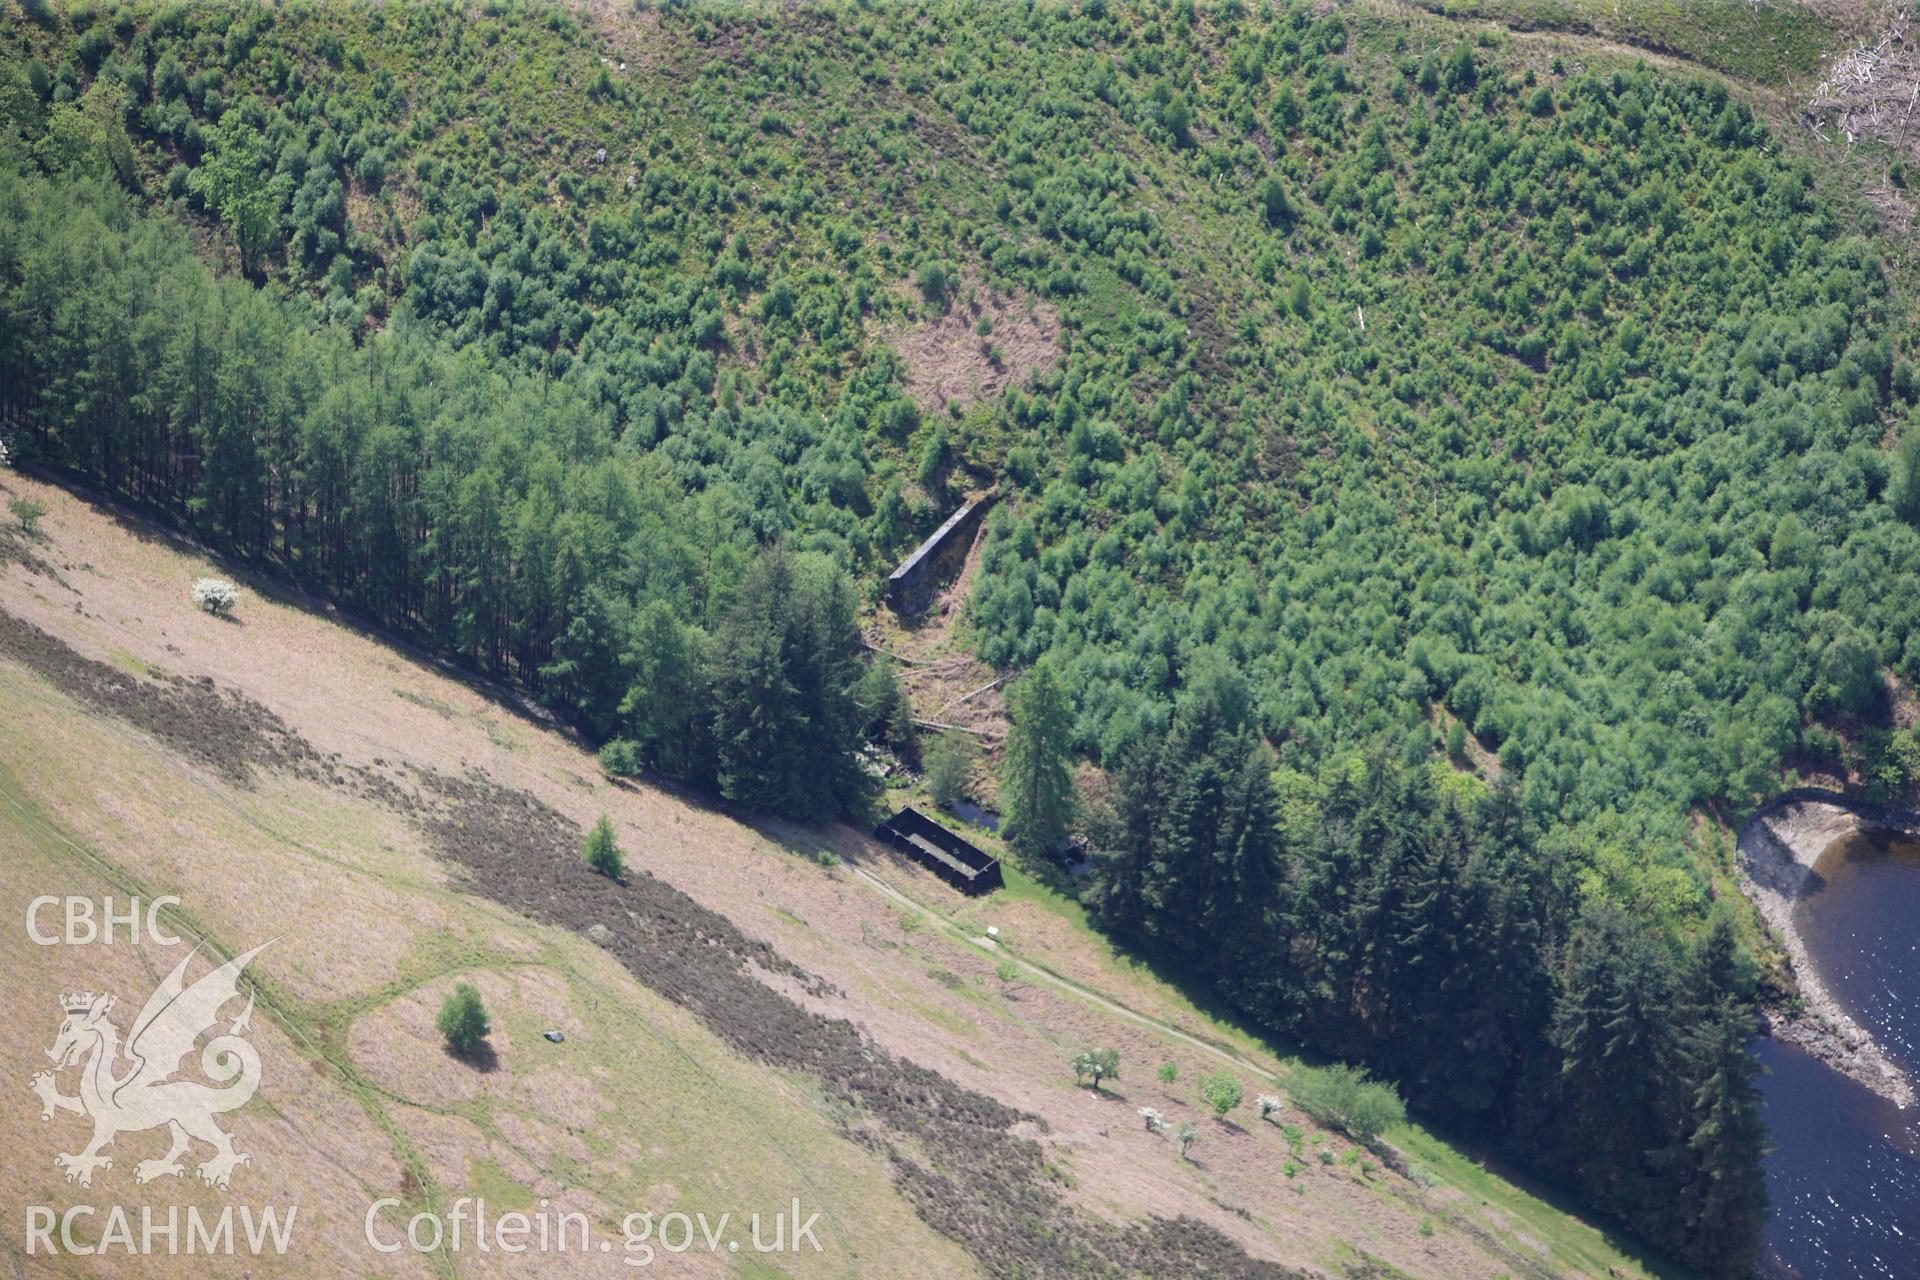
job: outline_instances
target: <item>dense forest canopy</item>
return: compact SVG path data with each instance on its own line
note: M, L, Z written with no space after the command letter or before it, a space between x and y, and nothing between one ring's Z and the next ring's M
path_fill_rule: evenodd
M1220 647L1254 679L1261 728L1291 766L1387 733L1422 755L1457 722L1521 784L1534 813L1587 819L1765 794L1785 753L1831 758L1840 744L1807 720L1872 696L1856 675L1874 661L1914 675L1917 595L1885 577L1916 549L1883 443L1916 390L1874 248L1814 196L1813 179L1718 81L1529 64L1430 27L1296 7L1095 5L804 12L638 10L610 30L559 11L447 10L79 10L13 31L12 131L56 167L89 131L137 142L105 146L114 163L219 225L249 270L294 284L336 331L413 320L450 345L545 377L570 404L545 439L592 434L649 458L759 540L793 532L870 571L982 479L1007 474L1025 497L1001 512L974 604L982 656L1018 666L1055 651L1076 697L1078 746L1101 761L1163 728L1191 654ZM1000 401L923 412L891 340L924 313L995 287L1058 312L1060 357ZM508 508L534 487L503 474Z
M25 457L79 472L538 694L611 744L610 761L712 784L742 803L812 816L859 811L872 789L863 743L911 748L899 691L854 649L886 564L976 488L1004 483L971 597L971 643L996 667L1045 667L1068 742L1115 780L1096 826L1103 921L1180 951L1232 927L1258 954L1204 958L1236 1000L1278 1024L1385 1064L1422 1103L1487 1124L1578 1184L1576 1149L1622 1104L1687 1150L1685 1081L1747 1097L1727 1058L1739 1018L1704 991L1718 852L1692 835L1691 809L1739 810L1780 785L1782 762L1846 766L1887 792L1920 770L1913 736L1877 726L1885 671L1920 679L1920 378L1901 339L1911 306L1873 239L1723 82L1623 63L1582 67L1432 18L1297 4L1083 4L662 8L38 6L0 32L0 427ZM1382 1055L1429 1034L1405 1007L1374 1002L1403 942L1471 924L1504 942L1456 963L1492 966L1432 1007L1483 1020L1509 1049L1474 1079ZM1699 1261L1752 1226L1750 1203L1659 1219L1699 1167L1752 1160L1758 1139L1728 1121L1729 1146L1583 1189L1651 1237ZM1554 1064L1616 1055L1588 1033L1645 1010L1629 1099L1557 1097ZM1415 913L1394 895L1332 907L1358 877L1400 885L1414 868L1438 886ZM925 360L977 369L1005 394L947 396ZM1170 830L1154 801L1186 786L1194 821Z

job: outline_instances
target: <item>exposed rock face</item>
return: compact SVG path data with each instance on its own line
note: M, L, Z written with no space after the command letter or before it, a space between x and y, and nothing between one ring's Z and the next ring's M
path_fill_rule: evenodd
M1769 1035L1798 1045L1837 1070L1904 1107L1916 1101L1912 1081L1827 990L1811 960L1793 917L1793 908L1806 889L1819 856L1836 841L1864 828L1888 828L1908 834L1920 834L1920 823L1910 815L1884 814L1850 803L1837 794L1795 792L1760 810L1738 836L1742 887L1786 947L1806 1008L1799 1013L1776 1009L1766 1011Z

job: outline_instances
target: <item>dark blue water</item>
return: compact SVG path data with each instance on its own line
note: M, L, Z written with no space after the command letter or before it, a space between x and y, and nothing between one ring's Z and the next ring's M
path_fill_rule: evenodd
M1920 1280L1920 1107L1903 1111L1789 1044L1762 1040L1755 1050L1768 1073L1761 1083L1775 1149L1768 1162L1768 1186L1774 1209L1767 1240L1769 1274L1808 1280ZM1839 842L1818 860L1812 891L1796 908L1796 922L1827 989L1909 1070L1920 1062L1920 845L1861 835Z
M1897 1108L1792 1045L1763 1039L1755 1049L1768 1072L1761 1083L1775 1149L1768 1163L1768 1188L1773 1211L1767 1237L1769 1274L1806 1280L1849 1280L1856 1277L1914 1280L1920 1271L1920 1115Z
M998 832L1000 819L998 814L984 809L965 799L958 799L950 807L951 812L962 819L980 826L989 831Z
M1808 891L1796 908L1796 923L1824 983L1892 1056L1910 1069L1920 1068L1920 842L1879 833L1859 833L1835 843L1818 858Z

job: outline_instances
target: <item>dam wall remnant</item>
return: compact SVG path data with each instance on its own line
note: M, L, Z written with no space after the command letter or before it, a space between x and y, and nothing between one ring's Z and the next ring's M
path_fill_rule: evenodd
M887 598L895 613L904 618L918 615L927 608L942 583L951 578L963 563L981 521L998 494L991 491L967 501L893 571L888 580Z

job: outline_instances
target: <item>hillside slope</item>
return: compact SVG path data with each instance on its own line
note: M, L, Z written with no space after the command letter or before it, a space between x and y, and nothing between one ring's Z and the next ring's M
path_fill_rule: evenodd
M338 9L43 14L0 31L21 68L7 98L22 159L59 173L106 166L197 231L216 259L295 290L287 311L187 280L151 235L108 255L61 244L60 228L124 216L23 188L10 327L55 338L3 350L19 447L138 496L372 614L532 687L602 737L648 732L622 705L632 601L664 600L681 623L710 629L728 566L690 567L700 548L781 537L831 553L867 584L978 485L1009 485L973 586L973 647L997 668L1056 658L1076 686L1075 746L1108 766L1164 729L1189 667L1218 650L1249 676L1261 732L1296 769L1360 743L1431 753L1454 722L1522 786L1529 811L1602 844L1622 813L1652 878L1696 881L1667 913L1698 924L1702 860L1680 818L1689 805L1750 803L1776 786L1781 760L1844 768L1831 717L1871 711L1862 664L1916 676L1913 485L1887 455L1920 391L1906 342L1912 303L1860 208L1725 81L1597 45L1551 46L1393 6L641 8L357 15ZM1713 11L1733 42L1788 41L1797 68L1838 31L1805 6L1725 4ZM685 547L649 526L659 488L685 499L667 523L701 530ZM157 342L152 316L183 307L197 320ZM209 397L180 383L186 368L227 370ZM113 427L81 404L142 403Z
M1077 889L1100 928L1179 960L1248 1015L1389 1075L1411 1101L1550 1175L1677 1255L1738 1275L1758 1245L1763 1138L1746 1050L1755 998L1791 998L1779 968L1746 964L1725 819L1809 772L1889 794L1920 784L1920 738L1899 708L1920 672L1920 432L1911 281L1855 190L1765 113L1841 27L1809 5L1384 4L1085 4L107 8L9 4L0 33L0 419L7 447L529 696L589 738L613 774L669 778L745 809L811 819L866 811L874 761L917 755L900 685L932 712L989 683L1056 691L1046 755L1081 766L1095 873ZM646 880L611 900L570 861L586 801L542 797L504 827L499 794L447 767L419 779L360 762L338 775L463 866L471 884L549 922L584 928L598 909L708 927ZM962 499L993 485L1002 494L942 624L881 645L936 659L906 679L859 641L887 565ZM722 974L693 974L695 948L648 977L784 1030L744 1047L783 1069L814 1069L856 1051ZM994 1147L996 1172L914 1201L1019 1202L1032 1153ZM1485 18L1603 33L1709 59L1771 88L1580 36L1517 36ZM315 768L302 735L257 746L275 769ZM893 1086L862 1076L835 1100L864 1107ZM1123 1231L1086 1246L1109 1261L1146 1239ZM942 1123L928 1159L980 1136ZM804 1002L836 997L776 968ZM759 953L712 934L737 969Z
M628 1210L770 1211L796 1196L823 1215L822 1253L767 1258L787 1275L1096 1274L1111 1264L1155 1274L1262 1275L1257 1258L1316 1273L1448 1276L1640 1274L1596 1233L1519 1194L1412 1130L1396 1134L1432 1186L1368 1165L1307 1159L1289 1175L1287 1139L1273 1123L1205 1121L1190 1082L1234 1056L1250 1094L1295 1066L1196 1014L1168 987L1124 966L1063 918L1025 898L970 903L851 831L762 831L650 787L607 784L588 755L556 732L393 648L272 595L247 594L232 621L195 612L186 595L206 560L139 524L17 475L4 487L49 506L44 541L10 537L0 574L0 822L7 911L40 894L178 894L177 930L225 955L284 934L258 962L265 1085L231 1126L255 1162L235 1173L235 1199L298 1203L305 1225L280 1267L483 1274L492 1263L469 1253L380 1257L361 1244L360 1214L379 1195L443 1209L466 1193L525 1210L540 1196L585 1211L610 1242ZM6 1015L32 1033L8 1041L7 1073L25 1079L66 989L105 989L133 1004L179 954L165 947L35 947L8 931ZM51 1157L78 1122L46 1125L23 1103L0 1110L10 1202L70 1202ZM459 978L476 982L496 1020L490 1070L447 1058L430 1024L441 995ZM222 1201L196 1184L135 1188L131 1166L165 1145L158 1134L125 1135L91 1194L127 1204ZM625 886L586 873L575 853L582 826L609 813L631 860ZM1106 1097L1074 1087L1066 1059L1095 1043L1120 1048L1125 1069ZM1010 983L972 941L986 921L1046 969ZM1134 1118L1143 1104L1201 1123L1191 1163ZM1105 1009L1044 974L1056 972L1137 1012ZM1309 1150L1346 1148L1293 1113ZM727 1272L697 1251L677 1260L689 1275ZM847 859L827 867L804 853L824 839ZM938 914L907 912L869 876ZM1152 1079L1161 1061L1177 1064L1176 1084Z

